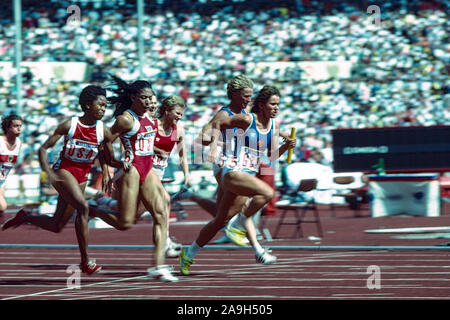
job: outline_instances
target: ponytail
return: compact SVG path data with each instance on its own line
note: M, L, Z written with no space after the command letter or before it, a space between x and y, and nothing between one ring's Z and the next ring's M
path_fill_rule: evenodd
M111 75L112 78L117 87L118 88L112 90L115 94L115 96L109 97L107 100L115 106L114 117L121 115L121 114L132 106L131 96L138 93L145 88L150 88L154 94L151 84L147 81L143 80L137 80L133 83L129 84L117 76Z

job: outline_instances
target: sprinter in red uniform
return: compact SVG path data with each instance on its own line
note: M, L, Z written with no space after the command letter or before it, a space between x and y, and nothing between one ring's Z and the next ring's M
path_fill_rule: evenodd
M169 206L165 198L166 191L158 177L152 169L154 152L154 145L157 128L155 123L148 114L152 104L152 99L155 95L149 82L141 80L128 84L119 78L113 77L117 85L116 96L110 98L111 102L115 104L116 108L115 113L116 120L111 129L111 137L106 142L107 149L106 156L110 165L124 171L117 182L118 194L118 213L91 207L92 213L119 230L127 230L134 224L139 200L141 200L144 206L151 214L153 218L153 241L155 246L154 263L155 267L147 269L149 276L162 281L177 281L178 279L172 275L170 268L164 264L165 258L164 251L167 237L169 210ZM120 161L115 160L112 144L119 136L124 148Z
M42 170L46 172L50 181L59 194L56 211L53 216L27 214L23 209L18 212L15 217L6 222L3 226L3 230L25 223L29 223L52 232L60 232L73 214L75 208L78 212L75 221L75 227L81 258L80 268L84 273L91 274L102 269L94 260L88 260L88 219L89 209L88 204L84 196L84 192L91 167L99 152L103 139L109 137L110 133L101 120L105 112L107 102L105 89L98 86L90 85L83 89L79 97L79 102L84 113L82 117L74 117L61 123L43 145L39 148L39 158ZM51 169L49 164L47 150L53 147L61 137L64 137L64 145L59 158ZM109 175L106 165L102 163L104 188L107 187Z
M182 125L179 121L182 117L186 107L184 102L181 97L173 95L164 99L161 106L157 109L157 101L156 96L153 96L147 113L153 120L157 129L156 134L154 148L153 165L152 169L161 181L164 176L165 170L168 165L169 157L175 146L179 155L181 168L184 174L184 183L189 186L189 173L184 136L184 129ZM117 198L117 193L113 194L114 198L108 196L101 193L89 202L93 208L101 209L118 213L119 208ZM177 243L167 235L165 250L166 257L178 257L183 245ZM138 207L135 218L136 222L146 210L145 206L139 201ZM163 194L168 206L170 206L170 195L166 192ZM119 172L113 178L115 181L123 172Z

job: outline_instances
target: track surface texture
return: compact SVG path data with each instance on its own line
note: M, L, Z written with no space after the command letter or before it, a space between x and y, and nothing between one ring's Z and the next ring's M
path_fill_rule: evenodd
M165 283L149 278L145 270L153 265L152 224L144 219L128 231L119 231L109 228L90 229L90 256L103 266L102 272L89 276L81 274L80 278L75 278L79 257L73 223L69 223L61 233L55 234L27 225L12 230L0 231L0 300L168 300L188 301L199 300L339 300L446 300L450 298L450 266L449 233L408 235L366 233L367 229L450 226L450 215L445 213L435 218L403 216L371 218L368 211L361 210L357 218L351 210L343 210L331 218L327 206L321 206L320 211L324 238L318 238L314 224L306 224L303 228L303 238L292 238L293 226L283 226L278 237L270 241L263 239L261 244L272 249L278 260L276 264L264 265L256 263L252 249L248 247L239 248L230 244L217 245L212 242L197 255L189 276L181 276L178 270L178 258L167 258L166 263L173 266L175 275L179 276L179 282ZM186 205L187 218L170 223L170 234L186 247L196 238L200 229L211 217L196 205ZM280 214L274 217L267 217L266 225L273 234ZM220 237L220 232L213 240Z

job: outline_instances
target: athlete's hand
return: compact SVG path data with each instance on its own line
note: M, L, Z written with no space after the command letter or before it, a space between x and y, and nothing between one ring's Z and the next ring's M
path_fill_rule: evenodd
M128 171L131 167L134 157L133 153L129 150L125 150L121 157L121 159L124 171Z
M289 138L284 138L284 143L287 147L289 149L294 148L296 145L296 138L293 139Z
M109 173L107 174L103 174L102 179L102 190L105 194L109 194L111 192L112 188L111 177L110 179Z
M131 168L132 164L128 162L124 161L122 162L124 171L127 171Z

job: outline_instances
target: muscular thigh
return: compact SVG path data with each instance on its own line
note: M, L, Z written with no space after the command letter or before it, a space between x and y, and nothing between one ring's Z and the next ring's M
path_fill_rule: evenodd
M74 212L76 207L81 204L85 201L84 194L84 190L86 186L86 182L79 184L76 180L71 174L64 170L58 170L58 177L63 180L54 185L55 188L59 193L56 210L53 216L55 220L58 225L58 229L62 228L72 216Z
M248 197L235 194L235 193L225 190L224 189L222 196L221 201L218 206L218 212L217 216L221 219L227 220L236 214L242 211L247 201Z
M119 209L121 213L127 215L134 216L136 211L139 193L139 174L135 168L131 167L128 171L124 173L122 177L118 180L117 187L118 192L116 195L119 202Z
M57 205L53 217L59 227L58 229L63 227L68 221L72 216L75 210L72 206L70 206L62 196L58 196Z
M145 207L150 213L155 214L162 213L166 208L167 204L167 193L158 177L157 176L154 171L150 171L147 176L146 179L140 188L140 199L143 203Z
M220 170L215 174L215 178L217 182L218 188L217 187L217 192L216 203L220 203L221 200L223 195L222 180L221 182L222 176L222 171Z
M55 172L59 179L54 185L54 188L58 191L59 195L63 198L66 203L75 208L84 203L85 199L84 194L84 189L86 185L86 182L79 184L77 180L73 176L71 173L63 169L61 169Z
M222 179L222 185L225 190L244 196L248 197L252 197L256 195L268 192L272 192L271 188L268 184L261 180L255 177L245 173L239 172L228 172Z

